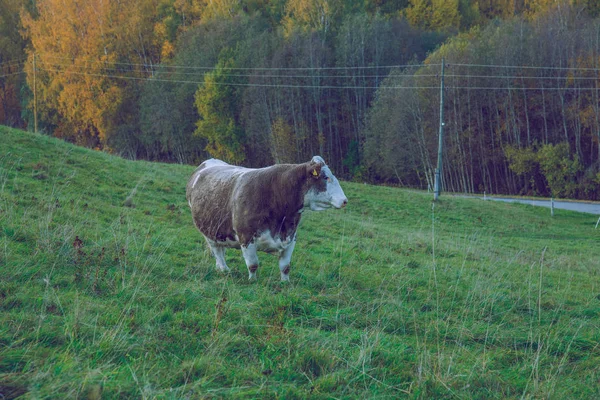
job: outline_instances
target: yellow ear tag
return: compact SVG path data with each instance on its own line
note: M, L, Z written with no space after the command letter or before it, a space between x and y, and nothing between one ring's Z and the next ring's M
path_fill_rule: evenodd
M317 176L318 174L316 170L317 169L313 170L312 174L313 176Z

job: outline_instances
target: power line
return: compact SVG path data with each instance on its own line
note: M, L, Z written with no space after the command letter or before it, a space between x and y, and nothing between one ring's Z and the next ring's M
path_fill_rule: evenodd
M592 71L600 71L600 68L573 67L559 67L527 66L518 66L508 65L486 64L471 64L451 63L447 63L448 66L476 67L499 68L525 69L540 69L563 70L569 70Z
M407 75L395 74L359 75L300 75L292 74L294 75L270 74L235 74L225 73L221 76L232 77L263 78L344 78L353 78L357 79L362 78L379 78L384 79L388 77L401 77ZM53 67L72 67L81 69L88 68L84 65L66 64L57 64L43 62L40 64ZM200 73L198 72L165 71L165 73L176 75L192 76L196 76ZM125 71L121 69L113 67L102 67L102 70L117 72L135 72L133 71ZM422 74L414 77L434 77L438 74Z
M0 66L7 64L19 64L24 62L25 60L26 62L26 57L24 57L22 58L14 59L1 62L0 61Z
M21 74L25 72L26 71L20 71L12 73L1 75L0 74L0 78L3 78L15 75Z
M560 80L567 80L571 79L576 80L600 80L600 77L581 77L559 76L518 76L488 75L473 75L451 74L445 74L446 77L471 78L478 78L501 79L537 79Z
M401 77L419 78L428 77L438 77L440 74L419 74L413 75L397 74L357 75L325 75L269 74L237 74L225 73L221 76L234 77L261 78L356 78L374 78ZM600 78L596 77L551 76L535 76L513 75L488 75L456 74L446 74L447 77L460 78L475 78L498 79L510 79L563 80L596 80ZM82 69L88 67L84 65L50 63L44 62L41 64L54 67L72 67ZM198 72L165 71L165 73L169 73L177 75L189 75L196 76ZM102 69L115 72L129 72L115 67L102 67Z
M220 67L224 70L242 70L251 71L274 70L338 70L361 69L376 69L409 68L413 68L440 65L438 64L406 64L403 65L364 66L324 67ZM149 68L171 68L175 69L179 68L184 69L209 70L213 70L215 67L185 66L179 65L159 64L112 62L97 60L84 61L84 62L99 63L108 63L116 65L120 65L139 66ZM59 59L67 59L71 60L71 58L46 55L44 57Z
M17 63L15 64L10 64L0 65L0 71L5 70L5 71L7 70L22 69L24 66L24 64Z
M360 86L338 85L319 85L273 84L244 83L224 82L212 82L213 84L223 86L263 87L300 88L340 89L438 89L438 86ZM38 68L46 71L59 73L120 79L157 82L176 83L203 85L205 81L170 79L150 78L116 75L101 74L43 68ZM446 86L447 89L487 90L535 90L540 91L563 90L600 90L600 88L592 87L511 87L475 86Z
M25 107L17 107L6 105L2 105L0 108L4 108L12 110L21 111L25 110L27 108Z
M361 69L381 69L404 68L415 68L440 66L440 63L421 63L417 64L386 65L376 66L343 66L321 67L221 67L225 70L244 70L248 71L275 70L280 70L285 71L292 70L338 70ZM473 67L505 68L520 69L534 69L569 70L592 71L600 71L600 68L574 67L533 66L522 65L522 66L511 65L491 64L448 63L447 63L446 66ZM134 66L156 69L157 68L184 69L209 70L213 70L215 67L188 66L163 64L114 62L98 60L82 60L84 62ZM56 59L73 60L72 58L55 56L46 54L44 57Z
M540 87L536 88L532 87L481 87L459 86L446 86L447 89L457 89L480 90L519 90L517 91L530 90L546 91L555 90L565 90L574 91L585 90L583 91L592 90L600 90L600 87Z
M298 88L340 89L438 89L438 86L358 86L314 85L301 85L279 84L264 84L217 82L211 82L216 85L229 86L262 87ZM148 78L113 75L87 73L71 71L56 70L44 68L39 68L39 69L52 72L56 72L66 74L73 74L87 76L103 77L110 78L135 80L157 82L179 83L190 84L203 85L205 81L189 81L168 79Z

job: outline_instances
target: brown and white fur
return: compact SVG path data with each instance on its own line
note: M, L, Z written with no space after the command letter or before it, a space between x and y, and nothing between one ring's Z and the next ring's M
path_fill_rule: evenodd
M296 240L296 233L303 211L307 208L314 211L320 211L333 207L338 209L346 206L347 199L336 178L320 156L314 156L310 162L299 164L280 164L258 169L253 169L230 165L220 160L212 159L203 162L195 171L189 179L186 190L186 196L191 209L194 223L206 239L216 260L217 268L224 272L229 271L225 261L225 248L241 248L249 273L249 279L255 279L258 266L257 251L278 252L281 280L285 281L289 280L290 263Z

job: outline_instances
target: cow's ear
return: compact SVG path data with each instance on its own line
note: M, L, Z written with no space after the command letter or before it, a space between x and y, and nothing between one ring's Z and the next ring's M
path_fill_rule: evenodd
M322 164L317 162L311 162L308 167L308 172L307 170L309 177L310 177L314 179L318 179L321 173Z

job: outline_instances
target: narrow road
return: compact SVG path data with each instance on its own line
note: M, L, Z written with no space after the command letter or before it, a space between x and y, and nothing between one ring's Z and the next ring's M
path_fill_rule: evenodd
M559 200L561 201L554 200L554 209L562 209L593 214L600 215L600 203L588 202L579 202ZM550 200L535 200L514 198L492 197L487 196L484 200L500 201L504 202L528 204L536 206L541 206L550 208L551 204ZM475 197L483 200L483 197Z

